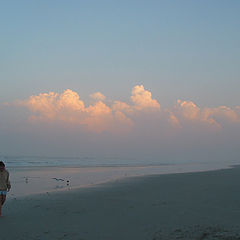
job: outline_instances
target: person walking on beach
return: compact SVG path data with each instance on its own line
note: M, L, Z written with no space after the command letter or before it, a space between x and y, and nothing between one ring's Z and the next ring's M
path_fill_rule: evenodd
M0 162L0 218L2 215L2 207L6 200L6 196L8 191L10 190L11 186L9 179L9 172L5 169L5 165L1 160Z

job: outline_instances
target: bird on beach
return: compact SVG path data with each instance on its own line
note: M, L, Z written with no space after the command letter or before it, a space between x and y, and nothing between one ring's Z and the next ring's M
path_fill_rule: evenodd
M51 178L57 181L64 181L64 179L58 178Z
M27 185L28 181L28 177L24 177L25 178L25 182Z

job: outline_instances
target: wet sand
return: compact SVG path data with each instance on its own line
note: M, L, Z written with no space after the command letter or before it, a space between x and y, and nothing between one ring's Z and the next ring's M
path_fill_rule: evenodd
M1 240L51 239L92 240L171 240L179 239L190 240L228 239L235 240L240 239L240 167L235 167L231 169L204 172L161 175L155 175L144 177L136 177L98 185L90 188L42 194L28 197L20 197L8 200L4 209L4 215L0 220Z
M152 166L110 166L92 167L68 166L62 167L58 166L42 167L12 167L8 168L12 185L11 191L8 195L8 198L12 198L42 193L66 190L76 188L84 188L93 186L97 184L109 182L116 180L123 179L128 177L143 176L157 174L182 173L187 172L198 172L210 170L226 169L230 167L225 163L218 164L214 163L194 163L188 164L176 164Z

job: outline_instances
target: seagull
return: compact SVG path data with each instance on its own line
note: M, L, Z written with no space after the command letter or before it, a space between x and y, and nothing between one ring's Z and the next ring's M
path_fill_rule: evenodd
M58 178L51 178L54 179L57 181L64 181L64 179Z

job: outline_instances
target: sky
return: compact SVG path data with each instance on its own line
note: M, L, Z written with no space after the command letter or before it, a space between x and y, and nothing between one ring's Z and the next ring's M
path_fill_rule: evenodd
M239 159L240 107L239 89L240 85L240 34L239 30L240 18L240 2L236 0L222 1L217 0L207 1L157 1L153 0L93 1L28 1L1 1L0 14L0 154L20 155L80 156L84 155L133 157L138 158L156 158L172 161L182 160L197 161Z

